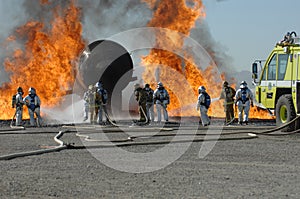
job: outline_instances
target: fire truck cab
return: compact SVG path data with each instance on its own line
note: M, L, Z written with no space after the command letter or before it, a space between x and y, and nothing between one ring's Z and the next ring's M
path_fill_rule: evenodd
M255 86L255 97L257 102L276 116L276 123L278 127L289 122L294 119L298 115L300 115L300 40L294 31L286 34L283 40L276 44L276 45L266 60L264 66L262 66L262 60L255 61L252 65L252 75L253 83ZM282 130L289 131L293 130L299 126L295 122ZM258 63L260 63L260 68L258 68Z

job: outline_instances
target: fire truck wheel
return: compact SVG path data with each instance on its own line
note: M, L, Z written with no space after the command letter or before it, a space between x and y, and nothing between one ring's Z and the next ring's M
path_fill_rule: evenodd
M275 111L276 117L276 125L278 126L282 126L282 125L287 123L294 119L296 116L295 108L294 108L293 104L292 95L290 94L285 94L287 95L282 95L278 100L276 106L276 113ZM282 129L282 131L287 132L295 130L295 124L293 123Z

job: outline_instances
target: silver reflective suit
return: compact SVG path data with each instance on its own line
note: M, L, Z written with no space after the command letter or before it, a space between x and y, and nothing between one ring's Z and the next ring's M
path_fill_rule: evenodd
M170 102L169 101L169 95L167 91L159 81L157 89L155 90L153 95L154 103L156 104L157 114L157 121L160 122L161 122L161 110L163 110L163 113L165 121L168 121L168 117L167 106Z
M87 91L85 92L83 97L84 101L84 121L85 121L89 118L90 118L90 122L93 123L94 116L95 110L95 94L94 87L93 85L89 85L89 87Z
M200 113L201 121L203 126L206 126L210 124L210 120L207 113L208 112L208 108L205 105L206 101L206 97L205 96L206 90L204 86L200 86L198 89L199 95L198 94L197 108L198 112L200 109Z
M241 82L240 88L236 93L235 98L235 102L238 107L239 113L238 112L239 117L238 120L239 124L246 123L244 124L248 124L248 120L249 116L250 105L253 105L253 94L251 90L246 86L248 85L244 83L242 84ZM243 118L243 114L244 112L244 116Z
M20 123L22 123L23 107L23 103L24 105L22 94L23 96L23 91L19 92L16 95L16 125L18 126L23 125Z
M41 126L42 124L42 119L40 113L40 109L41 101L37 94L36 93L34 88L30 88L29 90L29 94L24 98L24 102L28 108L28 110L30 118L30 125L33 126ZM35 114L37 118L37 122L35 122Z
M103 84L101 82L97 82L95 86L96 87L95 100L95 119L99 125L103 123L103 112L104 112L106 120L107 121L108 121L107 114L108 116L107 108L106 110L107 100L108 100L107 97L108 93L107 93L106 89L103 88Z

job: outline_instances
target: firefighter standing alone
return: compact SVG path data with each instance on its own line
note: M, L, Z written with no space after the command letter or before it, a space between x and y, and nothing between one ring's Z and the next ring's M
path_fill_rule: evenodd
M206 126L210 125L210 120L207 113L211 102L211 99L209 95L207 94L206 89L204 86L200 86L198 89L199 97L198 95L197 107L197 111L201 110L200 111L200 114L202 126Z
M224 81L222 90L220 95L220 99L224 99L224 111L226 116L224 124L227 125L228 125L233 122L234 118L234 109L233 107L234 103L234 99L236 92L232 87L230 87L227 81Z

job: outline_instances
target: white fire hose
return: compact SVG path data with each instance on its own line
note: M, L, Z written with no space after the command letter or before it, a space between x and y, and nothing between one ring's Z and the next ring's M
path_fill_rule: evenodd
M145 141L135 142L135 139L141 137L154 137L152 136L146 135L132 136L127 139L119 140L111 140L108 142L116 142L114 143L102 144L95 146L91 147L99 147L97 148L106 147L127 146L146 145L150 145L176 143L196 142L217 141L235 140L250 139L258 138L258 135L269 136L279 136L295 134L300 132L300 128L292 132L287 133L275 134L270 134L276 131L280 130L286 127L300 118L298 115L296 118L282 126L272 129L258 132L246 131L236 132L230 134L247 134L247 136L240 137L210 138L212 139L203 138L187 139L171 141L165 140L149 141ZM63 142L59 139L64 135L65 132L69 132L70 130L59 131L59 133L53 139L60 145L53 148L46 149L26 152L17 153L6 155L0 156L0 160L7 160L19 157L23 157L27 156L36 155L53 152L55 152L66 149L84 149L89 147L83 146L72 146ZM100 141L102 140L94 140L89 138L89 136L85 135L85 140L88 141L103 142L107 142L106 140ZM157 136L173 136L177 134L165 134L163 135L154 135ZM200 135L210 136L210 134L195 134Z
M54 137L54 141L60 145L54 147L54 148L45 149L32 151L23 152L19 153L15 153L7 155L0 156L0 160L7 160L19 157L22 157L34 155L38 155L46 153L55 152L65 149L67 149L69 146L62 141L60 139L66 131L61 131Z

